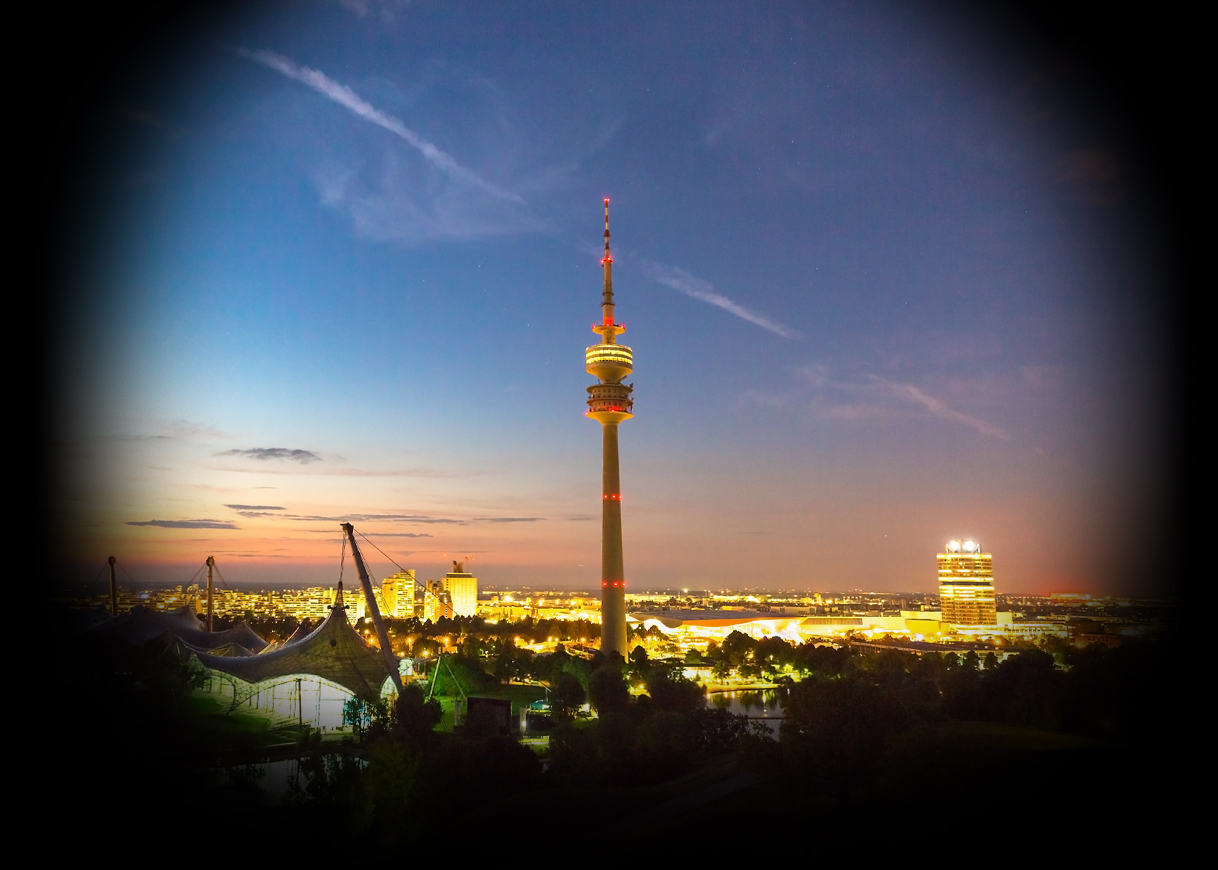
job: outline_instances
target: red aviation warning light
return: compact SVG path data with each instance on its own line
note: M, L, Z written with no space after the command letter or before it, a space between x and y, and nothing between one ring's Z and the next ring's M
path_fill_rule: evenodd
M624 570L622 550L621 503L617 426L633 416L632 384L623 383L633 370L633 356L630 348L616 342L626 328L615 320L609 221L609 197L603 197L605 214L603 266L602 321L592 330L600 336L600 343L586 349L584 369L598 381L588 388L587 415L604 426L602 468L602 537L601 560L602 594L602 625L601 648L604 653L615 652L623 656L628 654Z
M605 244L605 255L602 261L602 265L607 262L612 263L612 258L610 253L609 244L610 235L609 226L609 198L604 198L605 212L605 228L604 232Z

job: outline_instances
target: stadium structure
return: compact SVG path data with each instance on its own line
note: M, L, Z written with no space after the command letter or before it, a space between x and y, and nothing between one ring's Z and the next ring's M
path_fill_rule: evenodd
M378 632L379 650L358 633L348 619L341 578L331 611L317 624L302 623L290 637L278 643L268 643L242 620L222 631L209 631L189 606L161 612L138 606L88 631L92 637L141 645L156 639L188 661L193 659L207 671L207 692L224 700L230 713L245 705L320 728L337 728L343 725L343 705L352 698L372 701L401 691L397 657L393 655L350 524L343 524L366 597L366 607Z

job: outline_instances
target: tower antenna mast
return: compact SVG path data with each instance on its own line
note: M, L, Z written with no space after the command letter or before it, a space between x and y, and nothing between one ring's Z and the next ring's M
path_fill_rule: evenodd
M601 651L606 654L615 652L624 657L626 653L625 582L622 538L620 469L618 439L618 425L633 416L633 385L622 384L622 380L633 372L632 350L628 347L617 343L617 338L626 328L615 321L609 222L609 199L605 198L604 256L602 261L604 276L601 323L593 326L593 332L601 336L601 342L586 349L586 371L599 381L588 389L587 416L601 423L603 435L602 482L602 628Z

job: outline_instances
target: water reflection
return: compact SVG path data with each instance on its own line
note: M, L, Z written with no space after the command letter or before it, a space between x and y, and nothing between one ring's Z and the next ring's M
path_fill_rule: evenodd
M287 759L267 760L241 765L213 769L220 782L230 786L255 787L276 800L283 800L292 790L294 786L303 786L304 782L301 773L301 758L289 758ZM362 767L367 766L367 760L356 759L355 763Z
M786 697L785 689L767 689L763 690L744 690L710 693L707 697L707 706L725 710L736 715L742 715L765 724L776 739L784 714L783 707Z

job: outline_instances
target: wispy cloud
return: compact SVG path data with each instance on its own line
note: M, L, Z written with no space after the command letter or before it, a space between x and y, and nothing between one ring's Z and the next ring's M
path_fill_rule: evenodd
M240 527L229 521L206 519L176 520L163 520L155 519L147 521L129 521L125 524L132 526L177 529L239 529Z
M301 449L293 449L278 447L268 448L232 449L214 455L221 456L241 456L261 461L274 460L287 460L305 464L322 460L321 456L312 451Z
M898 398L920 405L934 416L968 426L987 436L1009 441L1011 436L1004 430L979 418L958 411L950 407L942 400L929 395L913 384L900 383L887 380L872 374L869 378L881 389Z
M808 366L801 373L818 392L849 396L849 401L833 401L822 404L819 409L827 416L848 419L889 416L901 406L915 406L935 417L966 426L985 436L1010 441L1011 435L1001 428L984 420L952 408L945 401L930 394L914 384L893 381L874 374L868 374L860 381L845 381L834 378L826 366Z
M451 177L478 188L493 196L521 204L525 201L516 194L483 178L460 164L450 155L425 139L398 119L378 109L359 96L354 90L331 79L322 72L299 65L288 58L267 50L251 50L239 48L237 54L266 66L292 79L304 84L362 118L396 135L417 150L426 160Z
M233 504L224 506L247 518L266 518L305 522L399 523L420 524L468 525L472 523L530 523L544 521L545 517L523 516L483 516L464 519L407 513L363 513L339 515L303 515L283 512L283 507ZM409 537L432 537L424 533L392 533L392 536Z
M543 521L545 518L537 517L481 517L471 520L477 522L500 523L526 523Z
M446 479L480 476L490 473L483 471L456 471L426 468L388 469L384 470L378 469L327 467L292 470L248 466L246 467L218 467L214 470L244 473L297 475L302 474L362 478L403 477L433 479ZM251 455L246 451L233 450L214 455L220 456ZM300 459L296 460L302 465L308 465L315 461L323 461L321 457L315 454L316 460ZM295 458L290 456L251 456L256 459ZM258 488L276 488L274 487L254 487Z
M526 201L517 193L478 174L394 116L373 105L348 86L338 82L323 73L270 50L237 48L235 53L305 85L359 117L387 131L408 144L430 164L458 184L448 190L429 192L430 201L419 200L419 185L413 184L398 160L391 155L381 174L381 192L359 192L355 171L345 166L330 166L316 173L324 204L347 209L359 232L377 239L411 241L441 238L473 238L541 229L543 222L529 213ZM797 330L769 316L746 307L722 294L709 282L682 269L641 260L642 272L653 280L787 339L800 336ZM573 165L535 173L533 178L516 185L517 189L547 188L571 173ZM342 0L364 15L372 8L369 0ZM614 124L605 136L617 129ZM334 473L359 474L354 471ZM470 191L480 192L471 198Z
M448 478L472 476L479 472L459 472L422 468L387 470L365 469L351 468L349 469L334 469L323 472L330 475L357 477L386 477L401 476L423 478Z
M648 260L639 260L643 273L652 280L676 290L690 297L723 309L738 317L785 338L796 338L799 333L792 328L768 316L751 310L735 302L717 291L711 283L677 267L664 266Z
M288 513L280 513L278 509L263 510L255 508L245 509L238 506L228 506L246 518L270 518L306 522L332 522L336 523L349 522L381 522L466 525L469 521L459 519L403 513L366 513L326 516L328 515L303 515Z
M380 532L378 531L372 536L378 538L396 537L403 538L431 538L435 536L428 533L408 533Z
M407 9L410 5L411 0L339 0L339 6L363 18L375 11L379 11L379 16L382 21L388 23L394 21L397 15Z
M187 439L203 435L215 438L228 438L227 434L212 427L183 420L167 424L162 432L155 434L119 435L107 436L108 440L145 442L150 441L170 441Z

